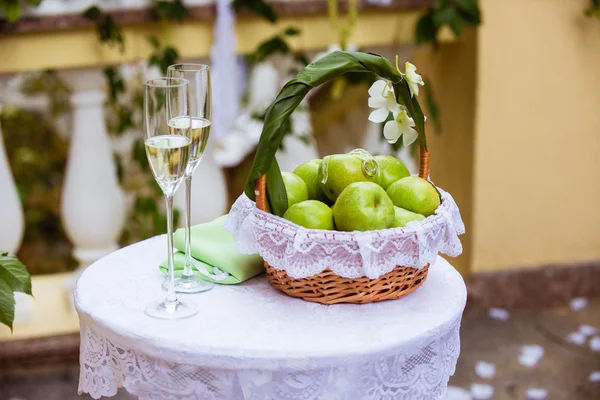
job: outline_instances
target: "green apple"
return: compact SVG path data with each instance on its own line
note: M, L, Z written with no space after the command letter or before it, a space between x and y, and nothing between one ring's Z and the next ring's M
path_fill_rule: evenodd
M423 215L412 212L396 206L394 206L395 214L395 222L394 227L403 227L410 222L415 221L420 221L426 219Z
M410 173L406 166L397 158L389 155L378 155L374 157L379 167L379 172L375 182L378 183L385 191L394 182L405 177L410 176Z
M378 185L372 182L356 182L350 184L342 191L333 207L334 222L338 230L345 231L363 231L384 229L393 227L395 218L395 213L393 203L382 188Z
M374 181L377 176L369 177L363 169L363 160L355 155L347 154L337 154L324 157L323 161L319 169L319 182L322 190L329 200L335 202L343 190L349 185L356 182L361 182Z
M285 187L288 200L288 208L295 204L303 201L308 200L308 190L306 185L302 179L294 173L286 172L281 172L282 176Z
M399 180L390 185L386 191L395 206L420 214L426 217L432 215L440 204L440 198L436 189L431 183L421 178L411 176Z
M314 200L318 200L322 202L328 202L328 200L321 188L318 173L322 160L320 159L313 159L298 166L293 172L293 173L297 175L304 181L307 186L309 199Z
M309 229L334 230L334 225L333 214L331 208L324 203L316 200L307 200L295 204L288 208L288 209L282 217L288 220Z

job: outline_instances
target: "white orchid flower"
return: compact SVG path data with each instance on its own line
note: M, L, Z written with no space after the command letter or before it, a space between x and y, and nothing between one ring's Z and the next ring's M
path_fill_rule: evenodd
M414 128L415 124L413 118L409 117L405 109L401 109L400 111L394 114L394 120L387 122L384 127L384 137L392 144L397 142L402 135L404 146L408 146L414 142L418 137L418 133Z
M368 91L370 97L368 100L368 107L377 109L371 112L368 119L373 122L378 123L384 122L388 117L389 113L397 113L401 110L400 106L396 101L393 89L386 80L378 80L372 84Z
M405 62L405 72L403 75L407 82L409 86L411 93L411 97L414 97L414 95L419 95L419 89L418 85L424 86L424 82L421 75L416 73L416 66L409 62Z

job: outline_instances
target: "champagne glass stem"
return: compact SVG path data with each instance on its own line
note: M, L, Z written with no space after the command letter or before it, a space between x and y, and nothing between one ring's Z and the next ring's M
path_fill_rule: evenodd
M186 205L185 203L185 259L184 270L182 276L183 279L189 279L195 277L192 269L191 254L191 206L192 176L186 174L185 177Z
M168 268L169 282L167 288L167 296L164 303L167 309L171 308L175 309L178 302L177 296L175 292L174 281L175 283L174 269L173 246L173 194L169 195L165 194L167 219L168 251L167 255L168 257Z

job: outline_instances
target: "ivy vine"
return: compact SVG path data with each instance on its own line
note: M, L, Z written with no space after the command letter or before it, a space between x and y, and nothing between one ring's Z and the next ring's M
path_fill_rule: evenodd
M587 9L586 7L585 14L585 15L591 17L596 17L600 22L600 0L590 0L590 4Z
M436 0L432 6L422 16L418 21L415 28L415 37L417 44L430 43L437 47L438 43L437 38L440 30L447 25L457 37L461 35L465 25L475 27L481 24L481 12L476 0Z
M160 193L153 183L139 181L145 177L150 180L150 174L141 137L135 139L131 156L124 160L122 155L114 154L120 180L125 189L134 195L133 221L128 226L130 239L134 240L156 233L164 229L164 216L157 206ZM142 129L140 112L143 98L143 77L141 73L131 78L125 79L117 65L108 65L104 70L108 91L106 106L107 129L117 139L129 131ZM481 22L481 13L475 0L435 0L431 8L427 9L415 27L417 44L430 43L437 47L437 35L444 26L448 26L459 37L465 25L476 26ZM169 23L183 21L191 16L182 0L152 0L150 14L162 27L161 37L151 36L147 38L153 49L147 60L147 65L156 67L165 75L168 66L177 62L180 53L170 43ZM277 54L292 55L300 67L307 65L310 61L305 53L294 51L288 39L302 34L297 27L289 27L260 43L252 53L245 56L249 65L256 65ZM95 23L98 41L123 53L126 45L121 28L114 17L97 6L92 6L83 12L84 17ZM329 0L329 13L331 24L342 47L346 47L358 17L357 0L348 0L348 14L342 19L338 13L337 1ZM245 11L255 14L271 24L280 19L273 6L267 0L233 0L232 7L237 12ZM25 7L39 5L42 0L0 0L0 13L12 23L17 20ZM59 112L68 106L68 92L61 89L59 81L51 79L53 75L49 73L46 85L55 85L51 88L31 90L49 90L59 95L51 99L52 113ZM368 74L349 74L334 85L333 93L341 93L345 84L369 83L374 78ZM432 121L437 124L438 107L432 92L428 87L427 103ZM593 10L597 9L598 0L592 0L592 4L596 6ZM156 189L148 191L147 186Z
M17 21L20 17L23 11L23 7L35 7L39 6L42 0L0 0L0 14L6 18L8 22L13 23Z

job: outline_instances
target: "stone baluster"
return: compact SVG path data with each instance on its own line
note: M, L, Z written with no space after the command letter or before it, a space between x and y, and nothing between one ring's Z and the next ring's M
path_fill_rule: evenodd
M3 142L1 127L0 128L0 250L4 250L12 253L16 253L20 246L24 231L24 218L23 211L15 184L11 172ZM2 110L2 106L0 103L0 114Z
M104 79L99 69L61 71L64 78L72 87L73 127L61 205L63 223L67 234L74 246L73 255L79 261L80 269L118 248L117 242L123 226L125 211L125 196L118 183L112 150L105 123L103 104L105 100Z

